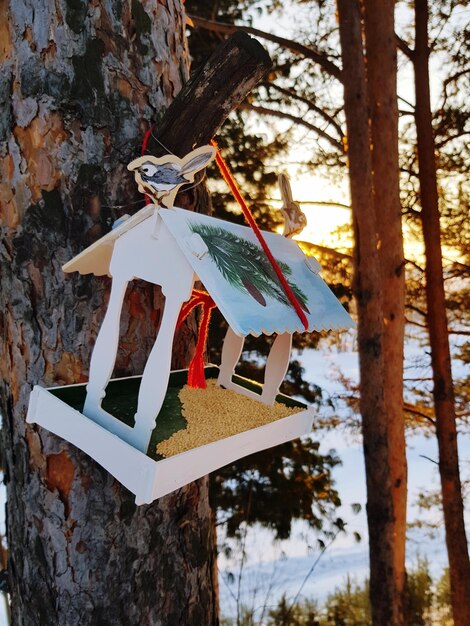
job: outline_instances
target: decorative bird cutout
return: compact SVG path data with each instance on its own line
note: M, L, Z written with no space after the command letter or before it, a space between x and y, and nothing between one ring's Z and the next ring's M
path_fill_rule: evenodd
M278 181L281 193L283 204L281 211L285 221L284 225L283 236L290 238L299 233L307 226L307 220L305 214L301 211L299 203L295 202L293 199L289 177L282 173L278 175Z
M181 186L194 181L194 174L206 167L215 156L215 148L207 145L194 150L181 159L173 155L167 155L159 158L149 155L142 156L134 160L126 167L133 172L140 191L150 196L155 203L170 208L174 205L175 198Z

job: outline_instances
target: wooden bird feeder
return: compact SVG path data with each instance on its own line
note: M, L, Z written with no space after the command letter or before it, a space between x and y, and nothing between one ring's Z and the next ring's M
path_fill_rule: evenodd
M196 479L241 457L309 433L314 416L312 409L278 393L288 367L293 333L353 327L354 323L319 275L320 266L315 259L306 257L295 242L280 235L264 232L264 238L302 308L308 324L307 330L286 297L252 229L174 207L163 207L160 202L148 205L82 252L63 267L64 272L112 276L112 285L108 307L92 353L88 383L46 389L34 386L26 421L37 423L80 448L98 462L135 495L137 504L148 503ZM229 325L224 342L220 366L205 367L206 378L216 380L217 385L249 398L257 404L272 405L276 400L299 411L260 426L239 432L164 458L156 452L156 444L185 428L178 394L187 381L188 371L170 372L173 338L182 307L191 297L195 280L200 280ZM121 309L128 282L138 278L160 286L166 299L158 335L141 376L110 380L117 354ZM234 375L246 335L276 334L266 365L263 386ZM161 200L159 193L154 193L154 200Z

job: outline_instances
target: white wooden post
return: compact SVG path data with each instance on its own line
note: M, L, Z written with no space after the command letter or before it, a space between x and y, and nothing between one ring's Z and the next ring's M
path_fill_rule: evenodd
M288 333L279 334L274 341L266 362L263 389L261 395L237 385L232 379L236 366L240 358L244 342L244 337L238 335L229 327L225 336L222 351L218 380L218 384L226 389L230 389L248 397L272 406L288 368L290 358L292 341L292 334Z
M89 382L87 386L87 394L83 413L94 420L101 411L101 404L105 394L105 390L112 374L116 358L119 340L120 320L123 300L130 277L119 275L113 279L108 307L93 350L90 365Z
M290 359L292 340L292 334L288 333L278 334L274 341L268 356L265 369L264 382L261 400L266 404L273 404L279 391L279 388L286 374Z
M135 415L135 425L127 440L132 445L146 453L152 432L155 427L156 419L163 403L169 380L171 364L172 348L175 330L180 310L185 299L166 296L163 315L157 338L146 363L142 377L139 393L137 411Z
M224 340L221 355L221 361L217 383L224 388L229 388L232 384L232 377L235 371L235 368L240 358L244 343L245 337L237 335L229 325Z
M120 237L115 241L109 271L113 278L109 303L92 355L87 393L83 414L146 454L155 422L164 400L170 373L172 347L175 329L182 304L190 297L194 281L194 272L177 245L174 238L161 223L157 206L145 220L140 221L127 231L123 230ZM101 406L106 387L112 374L118 348L121 311L127 284L134 276L162 286L162 291L166 298L162 320L155 343L146 364L142 378L134 427L128 425L104 410Z

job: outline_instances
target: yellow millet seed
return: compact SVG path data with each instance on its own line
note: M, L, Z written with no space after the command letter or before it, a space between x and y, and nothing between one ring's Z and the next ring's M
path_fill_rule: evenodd
M179 395L182 406L182 413L186 420L187 424L186 428L175 433L167 439L159 443L156 448L158 454L167 457L216 441L229 437L250 429L265 425L303 410L297 407L289 407L276 401L273 406L269 406L230 390L219 387L214 379L209 379L207 383L207 389L194 389L184 385Z

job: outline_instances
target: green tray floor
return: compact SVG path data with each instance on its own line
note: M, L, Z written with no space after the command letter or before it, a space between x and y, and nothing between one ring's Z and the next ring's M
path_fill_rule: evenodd
M186 427L186 421L182 414L182 408L178 395L183 386L187 383L187 370L171 372L167 392L162 407L158 416L156 426L152 434L147 455L156 461L164 458L156 453L156 445ZM137 408L137 401L141 378L139 375L131 378L112 379L108 384L105 397L102 403L103 409L125 423L132 426ZM74 409L82 412L86 394L86 384L81 384L49 389L49 392ZM235 375L233 380L238 384L257 393L261 393L261 385L245 378ZM284 395L279 394L276 400L290 406L301 407L305 408L305 405ZM217 366L206 366L205 371L206 379L217 378L219 370Z

